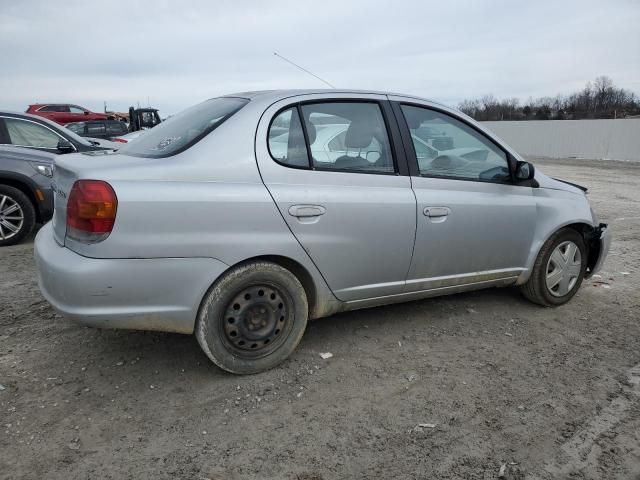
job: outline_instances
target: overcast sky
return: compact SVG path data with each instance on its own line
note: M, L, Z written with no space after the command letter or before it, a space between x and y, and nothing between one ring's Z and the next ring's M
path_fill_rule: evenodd
M640 93L640 0L516 1L512 0L426 1L279 0L263 1L98 1L0 0L0 109L24 110L33 102L71 102L101 112L105 100L109 108L124 111L130 105L151 103L167 115L210 97L233 92L259 89L324 87L322 83L272 55L275 50L339 87L398 91L427 97L455 106L462 99L491 93L499 97L551 96L574 91L599 75L609 75L616 85Z

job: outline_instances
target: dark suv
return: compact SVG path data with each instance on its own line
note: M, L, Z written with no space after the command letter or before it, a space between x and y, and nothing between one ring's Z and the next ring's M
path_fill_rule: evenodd
M17 147L0 145L0 247L18 243L32 231L36 223L44 223L52 217L53 209L53 192L51 184L53 166L55 155L47 152Z
M113 120L99 120L95 121L77 122L66 124L65 127L82 137L88 137L99 138L109 140L127 134L128 130L127 124L121 121Z
M32 148L58 154L110 149L112 146L101 146L100 142L95 140L88 140L79 136L70 130L44 118L28 114L0 111L0 145L11 145Z

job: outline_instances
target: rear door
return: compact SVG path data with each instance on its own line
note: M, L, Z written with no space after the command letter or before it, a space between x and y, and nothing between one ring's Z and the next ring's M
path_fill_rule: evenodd
M400 293L404 291L406 275L410 265L416 225L416 206L396 124L390 121L393 116L385 96L335 94L330 99L323 95L306 95L304 102L282 101L269 108L263 116L257 132L256 153L261 175L289 228L317 266L337 298L348 301ZM326 151L328 137L346 130L342 152Z
M404 103L401 98L394 106L408 154L413 188L417 201L417 228L414 255L407 281L408 291L415 291L471 284L479 284L514 280L525 269L536 225L537 211L531 186L512 183L510 159L505 150L482 132L449 112L426 105Z

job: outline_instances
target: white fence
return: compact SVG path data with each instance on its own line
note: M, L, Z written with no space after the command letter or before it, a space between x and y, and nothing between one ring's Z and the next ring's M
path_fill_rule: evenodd
M593 159L608 159L634 161L640 161L640 119L604 119L600 120L565 120L481 122L521 154L535 156L557 158L575 157Z

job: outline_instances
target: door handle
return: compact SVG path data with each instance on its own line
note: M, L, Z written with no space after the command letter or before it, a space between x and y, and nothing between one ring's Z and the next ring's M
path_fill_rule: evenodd
M423 214L428 217L432 218L447 217L450 213L450 209L447 207L424 207Z
M322 215L326 212L326 208L322 206L318 205L294 205L288 208L289 215L300 218L307 217L317 217Z

